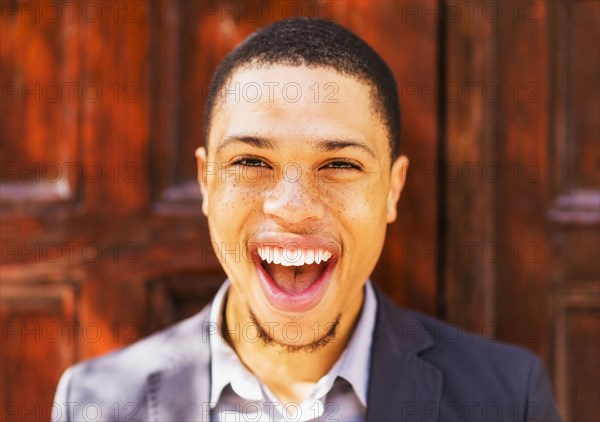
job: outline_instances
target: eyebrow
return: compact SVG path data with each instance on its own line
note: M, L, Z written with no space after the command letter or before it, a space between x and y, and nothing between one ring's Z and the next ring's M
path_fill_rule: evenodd
M320 151L326 152L337 151L348 148L357 148L361 149L365 151L372 157L376 159L375 153L373 151L369 146L359 141L335 140L329 140L327 141L322 141L317 144Z
M253 136L230 136L223 140L217 148L216 153L220 152L230 144L239 143L252 146L263 149L275 149L275 148L272 142L265 138Z
M317 143L317 149L321 152L326 152L339 151L348 148L356 148L361 149L369 154L371 157L376 158L374 151L369 146L362 142L351 140L325 140ZM237 135L226 137L217 148L216 152L219 153L228 146L232 144L239 143L262 149L276 149L275 145L269 140L265 138L253 136L238 136Z

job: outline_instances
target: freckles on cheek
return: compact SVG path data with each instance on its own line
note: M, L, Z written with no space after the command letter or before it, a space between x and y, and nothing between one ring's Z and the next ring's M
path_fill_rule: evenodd
M354 225L359 225L369 223L376 216L376 210L370 195L371 186L361 186L360 188L352 187L343 187L339 185L333 184L322 190L322 196L327 203L328 208L334 212L341 218Z
M359 186L345 186L338 184L331 184L322 192L330 204L335 203L339 208L344 210L349 213L356 211L363 210L362 212L368 212L372 213L376 211L377 205L374 199L377 195L378 185L374 184L362 184Z
M322 199L324 203L326 203L328 208L342 214L346 213L347 209L347 198L345 198L343 194L340 194L340 189L334 184L328 184L320 188L319 195Z
M237 211L248 209L255 206L261 195L252 189L246 189L236 182L223 184L219 190L218 195L219 199L218 204L219 209L228 211L228 213L234 213Z

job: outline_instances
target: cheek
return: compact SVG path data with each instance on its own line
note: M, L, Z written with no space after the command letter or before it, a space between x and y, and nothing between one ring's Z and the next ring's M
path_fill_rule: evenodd
M247 222L259 215L260 209L260 195L257 195L255 191L245 188L239 184L234 182L223 183L217 182L211 185L209 193L210 197L208 213L208 219L212 240L228 250L236 250L238 242L243 243L248 236L248 232L253 226Z
M356 186L345 188L338 187L330 188L322 195L326 197L330 212L343 228L346 235L344 247L351 258L347 270L354 276L368 276L379 258L385 237L387 223L386 200L386 196L382 189L382 183L364 183L360 188Z
M255 219L260 208L260 196L253 190L244 187L238 183L232 182L223 183L217 182L211 186L208 219L212 242L217 245L215 252L228 277L236 284L240 280L246 280L251 269L247 264L252 264L252 260L246 249L246 242L253 227L248 221Z
M321 196L326 203L329 211L345 224L350 232L360 231L363 229L374 229L374 224L378 224L385 216L385 195L381 189L380 184L367 182L359 184L352 184L348 185L338 184L325 185L321 190Z
M232 182L228 181L224 183L218 182L214 184L211 194L211 213L222 220L233 221L247 214L251 211L254 212L259 203L261 196L257 192L256 188L237 182Z

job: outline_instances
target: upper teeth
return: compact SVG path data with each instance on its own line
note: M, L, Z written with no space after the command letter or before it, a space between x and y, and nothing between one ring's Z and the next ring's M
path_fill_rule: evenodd
M332 254L331 252L321 249L304 250L295 248L289 248L285 249L280 247L263 246L258 248L258 253L262 260L272 263L279 264L285 266L299 266L316 263L319 264L327 261L331 258Z

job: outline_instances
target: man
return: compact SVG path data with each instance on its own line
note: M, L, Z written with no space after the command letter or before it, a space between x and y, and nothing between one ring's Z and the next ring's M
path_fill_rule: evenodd
M205 146L197 149L198 177L213 244L228 278L209 307L195 316L118 352L74 366L64 374L56 394L55 420L80 420L91 412L102 420L198 421L317 420L362 421L513 420L559 420L541 362L529 352L513 346L493 343L472 335L444 338L444 323L397 307L368 280L383 248L386 225L396 220L396 206L404 185L408 160L399 153L399 113L396 86L389 68L366 43L337 24L317 19L298 18L278 22L253 34L222 61L212 81L205 116Z

